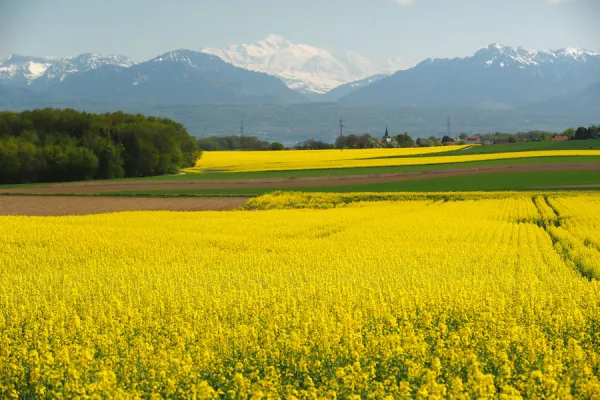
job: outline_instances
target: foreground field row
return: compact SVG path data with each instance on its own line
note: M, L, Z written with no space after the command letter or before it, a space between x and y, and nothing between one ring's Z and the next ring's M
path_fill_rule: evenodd
M390 398L444 396L460 398L530 397L593 398L600 397L600 306L600 213L600 196L592 194L479 194L454 194L403 201L352 203L357 200L377 200L361 194L340 200L345 195L294 195L296 203L320 201L326 209L246 211L192 213L146 212L58 218L0 217L0 393L0 397L146 396L216 398ZM278 207L277 195L263 200Z
M264 152L257 151L237 152L205 152L197 162L196 167L184 169L188 172L242 172L265 171L288 171L318 169L360 168L371 167L437 165L499 160L509 160L554 157L569 157L600 156L600 150L596 149L568 150L550 150L465 154L458 154L462 150L466 152L468 147L455 146L444 147L405 149L324 150L306 151ZM450 151L452 155L435 154Z
M0 196L0 215L50 216L73 215L85 215L116 212L133 211L214 211L229 210L246 205L247 197L171 198L108 197L50 196Z
M155 180L100 181L42 185L8 188L0 188L0 193L23 194L131 194L135 195L218 194L240 194L255 195L278 190L361 192L402 191L421 191L425 192L454 190L462 191L536 189L552 186L588 185L591 187L600 184L600 162L587 162L581 161L570 163L487 165L471 167L424 171L406 171L357 175L352 175L352 170L348 170L350 175L317 176L278 178L223 179Z

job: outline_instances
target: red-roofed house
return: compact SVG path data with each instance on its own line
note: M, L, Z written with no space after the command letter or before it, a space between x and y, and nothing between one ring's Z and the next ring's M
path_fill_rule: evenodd
M558 142L570 140L568 136L557 136L552 139L553 142Z

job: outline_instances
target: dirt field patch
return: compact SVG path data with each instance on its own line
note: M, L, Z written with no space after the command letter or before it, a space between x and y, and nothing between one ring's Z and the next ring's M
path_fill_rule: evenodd
M0 196L0 215L58 216L63 215L80 215L128 211L213 211L230 210L243 205L247 202L248 198L146 198L96 197L42 196Z
M324 187L381 183L472 175L516 172L589 171L600 170L600 163L572 163L568 164L541 164L490 166L438 170L365 175L327 176L290 178L215 180L151 181L102 181L56 184L45 186L14 189L0 189L1 193L48 194L94 194L131 191L153 191L223 189L283 188L296 188L322 186Z

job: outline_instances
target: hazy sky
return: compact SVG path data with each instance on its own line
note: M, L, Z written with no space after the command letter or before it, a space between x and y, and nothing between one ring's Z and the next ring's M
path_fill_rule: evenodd
M182 48L198 50L204 47L223 47L235 43L250 43L261 39L272 33L284 36L296 43L304 43L324 48L338 54L354 49L378 63L398 57L408 62L416 62L429 57L465 56L493 42L539 49L546 48L579 47L600 51L600 0L253 0L0 0L0 59L12 53L31 55L69 56L87 52L124 54L138 61L146 60L166 51Z

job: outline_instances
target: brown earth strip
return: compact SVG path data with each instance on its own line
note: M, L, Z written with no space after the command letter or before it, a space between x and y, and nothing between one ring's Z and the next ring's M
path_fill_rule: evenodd
M219 189L288 188L296 188L322 186L326 187L333 186L394 182L460 176L509 172L589 171L600 170L600 163L570 163L568 164L536 164L474 167L470 168L459 168L429 171L404 172L383 174L284 178L213 180L153 181L102 181L67 183L25 188L11 189L0 189L0 193L47 194L93 194L130 191L151 191Z
M29 196L0 196L0 215L54 216L69 215L81 215L128 211L215 211L230 210L243 205L247 202L248 198L130 198L108 197L91 197Z

